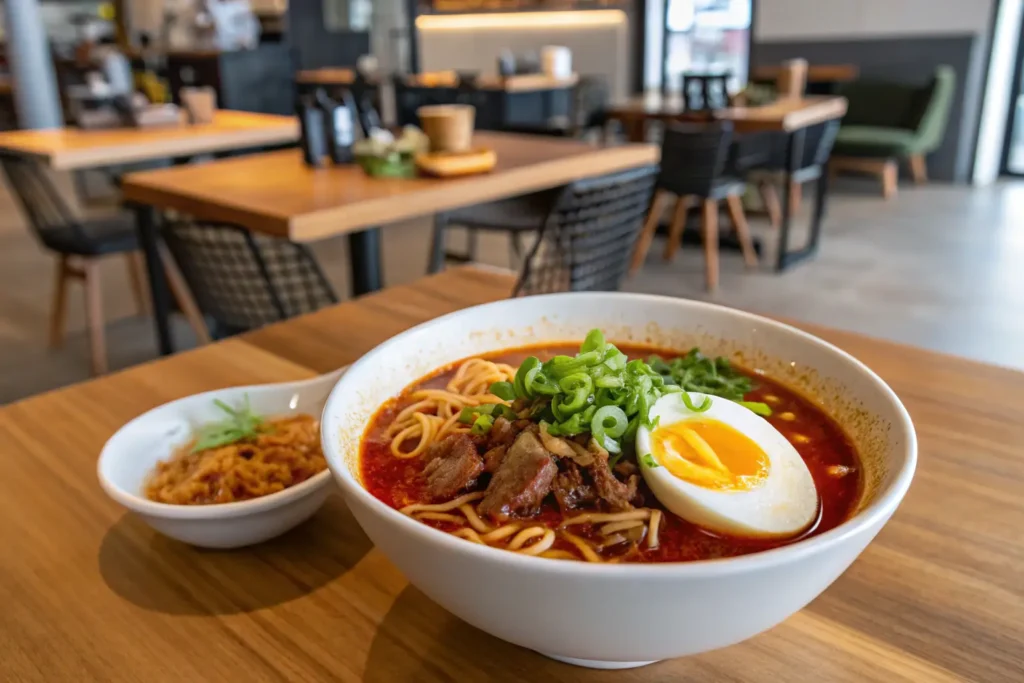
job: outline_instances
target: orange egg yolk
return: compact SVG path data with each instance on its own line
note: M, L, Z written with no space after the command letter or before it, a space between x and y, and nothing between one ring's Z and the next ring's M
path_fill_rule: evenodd
M731 426L718 420L703 418L695 418L674 423L655 429L651 436L653 458L676 477L694 485L711 489L743 491L757 488L767 479L770 467L768 456L753 440Z

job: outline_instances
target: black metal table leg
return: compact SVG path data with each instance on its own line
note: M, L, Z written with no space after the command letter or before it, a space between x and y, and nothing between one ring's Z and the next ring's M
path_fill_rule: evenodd
M815 202L809 239L808 243L804 251L809 255L815 252L817 249L821 231L823 219L826 211L828 189L830 177L827 168L823 167L820 170L820 174L816 182L815 195Z
M379 228L370 228L359 232L355 232L348 235L351 275L351 288L353 296L358 296L376 291L382 288L381 240Z
M787 266L789 235L791 226L793 209L790 188L794 173L799 169L802 163L806 129L799 129L789 134L786 161L783 208L783 212L777 247L776 272L782 272Z
M169 325L170 307L170 296L159 250L159 236L155 218L155 210L149 206L136 206L137 226L140 244L146 261L158 347L161 355L170 355L173 351L173 342Z

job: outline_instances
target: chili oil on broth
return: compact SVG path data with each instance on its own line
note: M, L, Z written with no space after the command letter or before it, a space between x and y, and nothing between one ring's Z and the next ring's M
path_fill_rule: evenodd
M754 387L743 399L766 403L772 407L773 415L765 419L793 445L809 469L817 489L819 501L818 518L809 529L796 536L782 539L737 537L713 533L672 514L659 503L641 477L638 490L644 497L644 507L660 513L657 548L638 547L635 553L602 556L606 560L646 563L684 562L734 557L785 546L834 528L851 516L862 494L862 471L853 443L834 420L801 394L755 371L736 365L732 367L752 380ZM361 439L359 465L362 484L372 495L398 511L411 505L433 503L426 489L425 461L420 457L402 459L392 455L389 429L400 412L415 402L410 395L421 389L444 389L466 358L443 367L407 387L400 395L388 401L374 414ZM516 368L527 357L536 356L543 361L558 355L575 355L580 344L568 342L521 347L472 356ZM558 531L566 520L595 511L583 508L563 514L551 495L546 496L537 515L514 521L520 530L533 526ZM678 351L636 344L616 344L632 360L656 354L667 360L686 355ZM453 534L468 526L439 513L438 519L416 519L438 530ZM570 533L591 543L600 543L600 524L569 526ZM583 561L580 550L558 533L550 549ZM489 478L485 473L473 491L483 491Z

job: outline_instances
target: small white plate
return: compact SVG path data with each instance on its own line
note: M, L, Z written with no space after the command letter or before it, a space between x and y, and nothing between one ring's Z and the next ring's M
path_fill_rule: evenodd
M144 497L143 484L159 461L168 459L178 447L188 442L195 430L204 424L224 418L214 403L215 398L231 406L241 405L247 397L255 414L277 417L304 413L319 417L330 391L348 367L319 377L297 382L239 387L211 391L183 398L156 408L130 421L111 437L102 449L97 468L100 483L110 497L139 515L156 530L170 537L196 546L210 548L236 548L261 542L280 535L312 516L330 493L331 474L326 470L299 484L277 493L247 501L208 505L176 505L154 502Z

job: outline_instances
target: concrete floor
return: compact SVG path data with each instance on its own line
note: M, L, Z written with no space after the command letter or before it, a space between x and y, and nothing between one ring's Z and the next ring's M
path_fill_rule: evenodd
M699 248L684 247L673 264L661 262L661 241L656 241L643 271L626 285L625 289L710 300L762 313L831 326L1003 365L1024 368L1024 187L1024 183L1007 183L984 189L942 186L903 189L897 200L886 202L876 195L874 187L844 180L834 192L818 257L778 276L767 270L746 272L738 254L723 253L721 290L710 296L703 291L703 262ZM0 404L88 378L88 351L83 325L82 293L72 293L68 341L60 351L46 348L54 260L36 244L5 188L0 187ZM103 272L110 366L115 371L156 357L150 320L134 316L122 259L109 260ZM429 237L428 218L389 226L384 231L385 274L389 285L408 281L424 275ZM343 238L316 245L317 254L342 298L346 296L347 256ZM482 237L481 261L508 267L507 241L501 236ZM179 321L174 328L180 343L192 344L188 328ZM765 222L754 219L755 233L770 235Z

